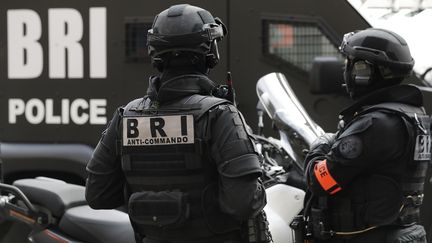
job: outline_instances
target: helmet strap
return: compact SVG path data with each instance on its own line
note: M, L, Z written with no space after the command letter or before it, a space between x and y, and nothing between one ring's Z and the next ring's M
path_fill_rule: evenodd
M206 54L206 64L209 69L213 68L218 64L220 56L219 55L217 44L216 40L213 40L210 45L210 50L208 54Z
M152 57L151 60L151 62L154 68L155 67L159 72L163 72L164 62L162 58L158 57Z

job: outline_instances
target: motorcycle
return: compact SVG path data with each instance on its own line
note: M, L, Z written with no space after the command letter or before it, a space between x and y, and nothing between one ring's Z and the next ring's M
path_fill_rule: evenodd
M257 147L263 156L265 161L263 165L266 179L263 180L266 186L267 204L264 210L268 216L269 228L274 242L294 242L293 235L290 224L302 209L306 186L303 175L303 164L305 153L317 138L324 133L323 129L311 119L297 98L284 75L280 73L270 73L259 79L256 87L259 100L258 105L258 135L256 135ZM279 139L269 138L263 137L261 133L263 126L263 110L265 110L279 133Z
M293 242L292 232L289 225L296 215L302 210L304 195L303 166L304 152L315 139L324 132L308 115L296 97L283 74L279 73L271 73L261 78L257 84L257 94L259 98L258 114L260 130L263 126L263 114L265 110L279 132L280 138L264 137L261 131L253 135L257 148L263 159L263 169L264 173L262 180L266 188L267 198L267 204L264 210L267 216L269 229L274 243L288 243ZM134 233L127 214L119 210L93 210L85 203L85 187L46 177L16 180L12 185L0 183L0 219L26 224L30 230L26 236L28 242L42 243L55 242L85 242L100 243L115 242L130 243L135 242Z
M3 216L0 212L0 218L26 224L32 230L28 233L27 242L36 243L49 243L60 242L64 243L93 242L97 243L108 242L114 242L135 243L134 233L127 214L118 210L94 210L89 207L85 199L85 188L82 186L70 184L60 180L44 177L39 177L30 179L21 179L14 182L13 185L0 184L0 190L2 194L0 197L0 206Z

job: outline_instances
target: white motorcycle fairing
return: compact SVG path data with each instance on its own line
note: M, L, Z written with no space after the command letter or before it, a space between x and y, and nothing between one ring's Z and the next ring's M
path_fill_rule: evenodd
M312 120L297 98L294 92L283 74L279 73L271 73L260 78L256 85L257 95L262 105L278 130L280 137L279 143L292 160L294 166L301 171L303 171L304 149L309 149L311 143L324 133L321 127ZM268 202L265 209L269 223L269 228L273 238L274 243L291 243L294 241L292 231L289 225L295 216L299 214L303 207L305 192L298 188L284 184L277 184L266 189L267 197Z
M289 226L291 222L298 213L302 210L303 206L303 201L306 193L302 190L288 185L281 184L277 184L266 189L267 199L267 204L264 209L266 213L270 231L274 243L288 243L293 242L293 236L291 228Z

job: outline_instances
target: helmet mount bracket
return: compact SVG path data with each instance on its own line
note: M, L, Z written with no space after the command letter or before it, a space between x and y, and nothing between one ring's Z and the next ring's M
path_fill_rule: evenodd
M162 72L165 66L178 64L180 65L189 64L201 67L204 63L207 69L213 68L219 63L219 55L217 43L227 34L227 28L219 18L214 18L208 11L198 7L186 4L172 6L158 14L153 23L152 28L148 32L147 37L148 53L152 60L152 65ZM171 59L182 58L190 58L190 61L185 61L171 62ZM189 53L184 55L182 53Z

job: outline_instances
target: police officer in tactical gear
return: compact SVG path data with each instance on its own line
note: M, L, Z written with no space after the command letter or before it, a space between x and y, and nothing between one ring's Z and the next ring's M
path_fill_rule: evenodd
M139 241L152 242L243 242L241 228L245 221L261 212L266 202L265 191L259 180L261 173L260 162L242 116L235 106L225 99L215 97L210 94L216 85L207 76L210 69L218 63L219 57L217 43L226 35L226 29L222 22L204 9L185 4L170 7L155 17L152 28L148 32L148 51L154 65L162 74L150 77L147 95L133 101L117 110L102 136L87 167L86 199L91 207L97 209L112 209L126 204L132 225Z
M430 119L423 107L422 93L417 87L410 85L400 85L401 81L411 73L414 63L407 44L403 38L395 33L387 30L370 28L365 30L345 34L340 50L346 57L344 76L346 88L355 103L341 112L339 127L336 134L325 134L313 144L306 158L306 173L308 184L308 191L305 203L306 236L312 242L426 242L425 231L419 223L419 208L422 203L425 177L431 155Z

